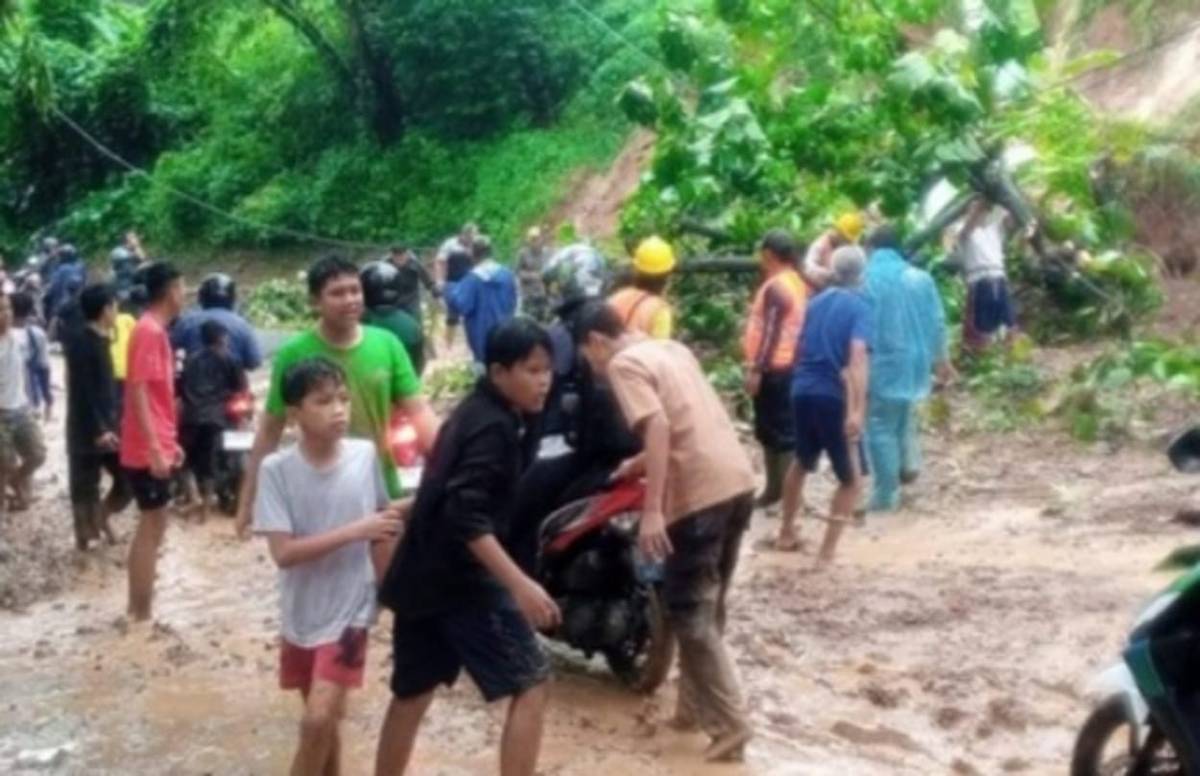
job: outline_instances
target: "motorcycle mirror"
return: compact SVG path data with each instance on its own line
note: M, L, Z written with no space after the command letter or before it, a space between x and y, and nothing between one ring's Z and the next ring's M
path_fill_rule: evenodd
M1196 426L1178 435L1168 448L1168 456L1172 464L1178 472L1191 474L1200 473L1200 426Z

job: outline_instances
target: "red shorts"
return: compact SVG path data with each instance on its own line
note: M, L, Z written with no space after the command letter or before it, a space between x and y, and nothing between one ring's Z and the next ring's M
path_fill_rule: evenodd
M357 689L362 687L364 677L368 632L363 628L346 628L339 641L308 648L291 644L286 639L282 640L280 666L280 687L286 690L298 689L307 692L315 680L321 680L346 688Z

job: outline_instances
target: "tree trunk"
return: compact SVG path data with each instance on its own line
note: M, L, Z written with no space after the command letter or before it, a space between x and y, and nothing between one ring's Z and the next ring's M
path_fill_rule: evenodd
M357 102L359 95L358 83L353 71L341 54L315 23L309 18L290 0L263 0L264 4L292 26L294 30L310 43L332 73L338 80L352 102Z
M366 15L360 0L339 0L346 15L350 42L361 73L369 89L367 93L361 93L360 110L366 119L376 138L383 145L390 145L402 136L407 122L406 105L396 81L391 58L386 52L374 44L368 27Z

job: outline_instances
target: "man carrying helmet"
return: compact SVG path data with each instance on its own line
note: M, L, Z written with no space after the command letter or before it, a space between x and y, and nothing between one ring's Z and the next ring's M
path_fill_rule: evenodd
M191 311L181 317L171 330L171 344L174 349L183 350L188 356L203 348L201 329L206 322L215 321L223 327L228 336L230 353L243 370L250 371L259 367L263 360L254 329L235 309L237 294L236 282L229 276L223 273L215 273L206 277L199 286L198 299L201 309Z
M424 336L420 323L402 307L403 295L401 272L392 263L385 261L375 261L367 264L360 273L365 309L362 322L367 325L376 327L392 333L403 345L417 375L422 375L425 363Z
M814 291L819 291L829 286L833 278L832 255L839 247L858 244L866 228L866 220L863 214L857 211L850 211L840 215L829 229L810 245L804 260L803 274L806 281Z
M657 339L670 339L673 329L673 313L670 305L663 296L676 262L674 251L668 243L655 235L642 241L635 252L633 265L634 271L633 285L616 292L608 300L628 330L641 333Z

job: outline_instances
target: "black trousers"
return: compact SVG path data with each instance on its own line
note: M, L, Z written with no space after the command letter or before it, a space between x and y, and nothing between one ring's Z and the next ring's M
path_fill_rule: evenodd
M71 503L77 505L101 503L100 488L103 471L107 471L112 481L110 488L103 500L110 515L121 511L132 501L132 492L123 469L120 465L117 453L113 452L95 453L95 452L69 454L68 461L69 492Z
M202 425L189 425L182 428L180 436L185 452L187 466L193 472L198 486L203 488L211 484L215 478L224 427L213 424L204 424Z

